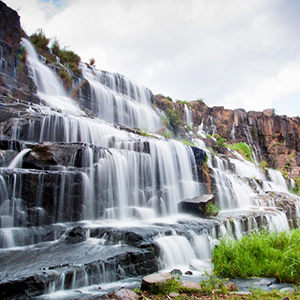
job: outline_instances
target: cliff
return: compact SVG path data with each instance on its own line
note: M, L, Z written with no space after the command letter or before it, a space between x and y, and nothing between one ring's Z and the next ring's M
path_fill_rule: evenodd
M256 156L258 163L263 162L263 165L275 169L280 169L286 175L293 178L299 177L300 171L300 117L277 116L272 109L268 109L261 112L251 111L247 112L243 109L230 110L223 107L208 107L202 100L189 102L183 101L172 102L167 98L160 95L155 95L155 104L164 111L173 110L180 112L180 116L183 122L181 128L181 136L185 136L184 123L186 123L186 114L184 106L186 106L191 114L192 129L195 135L201 129L208 137L218 134L230 144L243 142L251 146ZM209 141L209 138L204 138L208 144L213 145L213 141Z

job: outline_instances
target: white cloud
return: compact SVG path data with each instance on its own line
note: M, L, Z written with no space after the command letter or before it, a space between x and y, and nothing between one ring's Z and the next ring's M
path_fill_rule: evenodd
M298 37L300 30L300 0L214 0L81 0L69 1L58 9L52 2L40 3L36 0L9 0L6 4L19 9L22 24L30 34L38 28L43 28L47 36L58 38L62 45L68 46L80 55L85 62L94 56L98 68L120 73L144 84L155 93L162 93L176 99L190 100L201 97L210 105L221 105L232 108L241 107L257 110L271 107L284 97L287 109L290 96L294 99L299 91L300 82L299 77L300 41ZM282 113L285 113L281 104Z

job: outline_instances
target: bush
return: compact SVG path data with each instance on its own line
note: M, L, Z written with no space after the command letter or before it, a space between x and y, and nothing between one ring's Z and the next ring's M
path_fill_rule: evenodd
M37 47L43 50L47 51L49 50L48 46L50 39L48 39L45 35L44 31L42 29L38 29L37 32L33 33L30 37L30 39L31 43L35 45Z
M70 70L78 76L82 75L81 74L81 70L79 68L79 64L81 60L80 56L75 53L72 51L60 48L59 41L56 39L54 39L54 40L51 47L53 54L60 58L60 62L70 69Z
M219 245L213 250L213 256L212 261L214 264L214 269L217 275L223 277L239 278L256 277L275 277L279 282L296 283L300 283L300 251L299 247L300 237L300 229L279 233L262 231L253 233L247 236L243 236L240 240L234 240L224 236Z
M179 131L181 126L183 126L183 121L181 119L181 112L173 109L167 109L165 112L168 119L169 119L169 123L173 130L176 135Z
M222 294L227 294L227 290L225 284L226 281L219 278L218 278L214 272L211 275L206 272L208 271L205 271L205 275L207 276L206 280L204 280L200 281L201 293L206 294L210 294L214 291L212 290L220 290Z
M214 134L214 139L215 137L216 141L213 146L214 150L218 151L218 152L222 150L222 148L226 147L227 146L226 144L227 140L219 135L220 134Z

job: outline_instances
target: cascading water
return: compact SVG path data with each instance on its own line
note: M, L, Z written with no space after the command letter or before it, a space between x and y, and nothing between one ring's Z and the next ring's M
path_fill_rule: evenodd
M81 64L84 78L88 81L91 91L91 97L89 105L92 111L99 117L108 121L132 127L136 127L153 131L161 127L161 123L160 118L151 106L151 102L152 94L148 89L137 83L129 80L122 75L97 70L84 64ZM84 100L80 101L84 104Z
M240 157L227 159L211 154L202 140L195 139L195 143L209 155L208 167L212 169L216 194L221 210L217 218L205 219L179 213L177 205L181 200L193 198L203 193L197 174L197 165L192 148L177 141L143 137L121 129L110 122L154 130L160 127L160 116L151 108L151 91L119 75L96 70L82 65L83 76L90 85L91 103L85 103L84 97L80 97L79 104L68 97L55 73L41 62L28 41L24 40L23 44L28 51L28 62L32 77L37 85L41 104L19 102L19 113L0 132L0 137L7 145L7 153L0 156L0 232L1 262L0 284L5 287L16 278L25 278L25 285L32 286L31 278L36 275L34 286L41 294L49 293L40 298L70 299L77 297L79 288L88 295L89 289L100 294L98 286L132 277L137 277L162 269L181 268L185 270L191 269L196 273L211 269L211 250L217 242L217 237L230 233L239 238L244 233L269 225L272 230L282 230L288 227L286 215L273 207L276 200L257 198L274 187L287 191L279 174L269 171L269 181L253 164L243 161ZM215 134L216 128L211 117L199 127L200 135ZM89 117L85 111L88 106L97 117ZM17 291L19 280L15 283Z
M188 107L185 103L184 105L184 109L185 119L185 123L192 128L193 128L193 124L192 119L193 121L192 115L192 111L190 107Z

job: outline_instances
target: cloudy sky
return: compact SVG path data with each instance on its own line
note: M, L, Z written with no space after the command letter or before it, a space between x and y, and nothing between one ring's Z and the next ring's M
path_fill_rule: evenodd
M156 94L161 93L174 99L186 100L203 99L208 106L222 105L226 108L243 108L247 110L262 110L266 108L274 108L279 115L300 116L300 0L294 0L21 0L2 0L9 6L18 11L22 26L29 35L41 27L49 38L58 38L61 45L79 54L84 62L89 62L90 58L96 58L96 68L120 73L146 86Z

